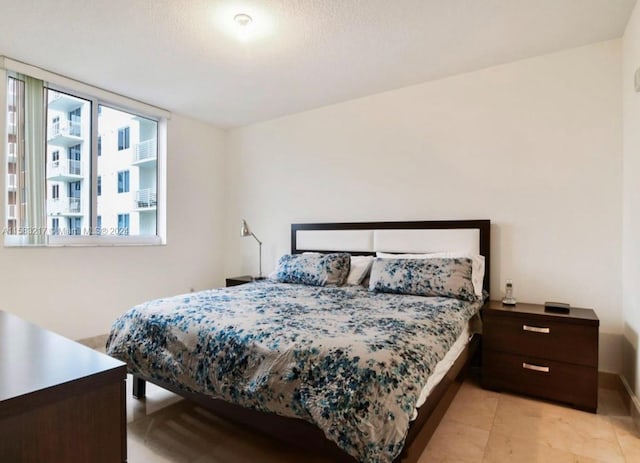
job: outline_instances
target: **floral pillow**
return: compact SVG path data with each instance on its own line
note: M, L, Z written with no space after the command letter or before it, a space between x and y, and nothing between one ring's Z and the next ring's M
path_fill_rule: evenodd
M280 258L276 272L276 280L280 282L295 283L317 286L324 286L328 284L332 284L340 286L344 284L349 273L350 265L350 255L346 253L314 254L301 254L285 255Z
M476 298L472 281L472 260L468 258L401 259L383 259L377 258L374 262L371 271L369 290L379 292L428 296L438 296L449 297L473 302Z
M350 271L351 256L347 253L332 253L323 255L324 264L327 270L327 284L341 286L345 284Z

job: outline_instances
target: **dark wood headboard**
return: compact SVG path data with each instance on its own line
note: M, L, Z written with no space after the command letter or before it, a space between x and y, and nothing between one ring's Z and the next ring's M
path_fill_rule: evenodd
M375 250L356 250L352 251L345 249L338 250L324 249L299 249L298 244L297 231L305 231L368 230L444 230L477 229L479 233L479 252L485 259L485 270L483 286L486 291L490 292L490 220L447 220L445 221L416 221L394 222L354 222L332 223L300 223L291 225L291 252L295 254L308 251L335 252L349 252L354 255L375 255Z

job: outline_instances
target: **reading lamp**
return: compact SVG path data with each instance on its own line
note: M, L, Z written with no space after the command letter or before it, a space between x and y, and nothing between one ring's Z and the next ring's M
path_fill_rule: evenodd
M256 236L253 232L251 232L247 224L246 220L242 219L241 235L242 237L246 237L251 236L258 242L259 246L259 274L257 278L257 279L261 279L263 278L262 274L261 261L261 253L262 243Z

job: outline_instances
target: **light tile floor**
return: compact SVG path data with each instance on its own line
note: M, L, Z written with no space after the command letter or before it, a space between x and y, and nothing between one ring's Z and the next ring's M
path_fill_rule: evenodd
M420 463L435 463L444 462L467 463L538 462L545 463L640 462L640 434L635 428L617 392L606 389L599 390L599 414L591 414L555 404L481 389L472 377L465 382L421 457ZM288 447L279 442L222 420L199 406L151 384L147 384L147 399L140 401L132 398L130 379L128 385L128 454L130 463L287 463L291 462L328 463L328 461Z

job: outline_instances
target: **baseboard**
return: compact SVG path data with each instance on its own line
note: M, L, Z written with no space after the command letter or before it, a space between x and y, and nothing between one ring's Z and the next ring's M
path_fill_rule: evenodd
M640 430L640 401L636 395L635 395L626 379L621 375L614 375L618 377L618 380L622 386L622 394L626 404L628 402L630 416L639 432ZM609 373L605 373L605 375L613 375ZM600 372L600 375L604 373ZM600 376L599 377L600 382Z
M598 371L598 387L600 388L619 391L622 394L628 394L622 382L622 378L619 374L601 371Z
M104 352L108 335L109 334L105 334L92 337L80 339L75 341L77 342L98 351Z

